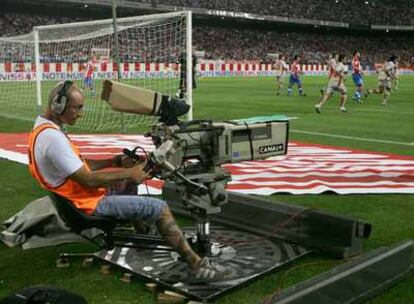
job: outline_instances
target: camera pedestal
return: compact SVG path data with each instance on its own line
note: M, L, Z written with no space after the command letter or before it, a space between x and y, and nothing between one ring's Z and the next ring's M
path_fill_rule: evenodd
M208 227L211 250L210 256L218 260L220 264L232 267L235 275L227 281L213 282L198 282L189 274L186 263L181 261L178 254L159 242L148 249L129 248L119 245L113 250L95 253L97 258L120 267L146 279L155 282L162 288L176 291L190 298L207 302L215 299L271 272L279 270L311 252L311 249L335 258L347 258L361 253L364 239L370 235L371 225L355 219L331 214L311 208L306 208L296 205L270 202L260 197L233 193L229 193L229 202L222 207L222 212L211 217L212 227ZM169 201L174 214L195 219L194 214L184 207L181 202ZM196 243L198 230L208 228L203 226L184 229L185 235ZM175 187L163 189L175 192Z
M160 286L169 290L174 290L191 298L203 301L211 301L225 293L240 287L259 277L289 264L310 252L308 248L285 241L266 239L252 233L235 230L229 227L213 226L209 234L211 247L209 256L219 263L231 268L232 274L227 281L202 282L198 280L189 272L187 264L181 260L178 254L161 245L151 249L146 249L119 247L109 251L105 250L96 254L97 258L120 267L139 276L155 282ZM198 231L194 228L185 228L184 231L187 238L196 240Z

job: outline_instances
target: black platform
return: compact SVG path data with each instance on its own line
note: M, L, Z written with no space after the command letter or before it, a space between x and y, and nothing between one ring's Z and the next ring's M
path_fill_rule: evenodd
M269 240L254 234L222 227L212 227L211 239L213 244L212 249L213 259L231 269L231 274L228 280L216 282L200 282L189 271L186 263L182 262L176 252L167 250L160 246L156 249L118 248L108 251L102 251L96 254L97 258L118 266L130 272L155 282L170 290L174 290L191 298L206 301L210 301L233 289L241 286L250 281L288 264L309 253L310 250L295 244L279 240ZM190 237L196 233L190 228L183 231Z

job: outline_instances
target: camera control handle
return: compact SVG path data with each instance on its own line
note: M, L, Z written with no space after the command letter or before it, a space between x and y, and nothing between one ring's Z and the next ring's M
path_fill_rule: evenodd
M122 150L123 154L124 154L132 159L137 160L135 161L142 162L143 160L143 158L134 152L137 150L133 149L135 150L130 150L126 148L125 148Z
M204 185L200 184L190 180L184 176L184 175L177 171L176 171L173 173L177 176L188 185L192 187L199 195L204 195L208 194L208 188Z

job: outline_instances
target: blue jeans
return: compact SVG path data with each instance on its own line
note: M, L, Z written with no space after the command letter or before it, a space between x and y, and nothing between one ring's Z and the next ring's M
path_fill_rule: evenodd
M93 215L98 215L105 216L134 221L135 220L142 220L151 224L156 222L167 205L165 201L155 198L145 196L131 195L109 195L101 199Z

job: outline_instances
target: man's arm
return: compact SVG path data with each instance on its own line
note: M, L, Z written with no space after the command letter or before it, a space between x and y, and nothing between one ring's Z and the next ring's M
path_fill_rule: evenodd
M83 166L70 176L69 177L83 186L95 188L100 187L106 186L117 182L123 180L129 180L135 182L140 182L147 178L150 174L150 172L145 172L143 169L146 163L142 163L130 168L122 168L109 172L100 170L94 171L89 171L84 164Z
M95 171L107 168L116 168L118 167L129 168L133 167L136 163L136 161L127 156L123 154L120 154L108 159L98 160L86 159L87 164L91 171Z
M95 171L107 168L114 167L115 167L113 162L111 157L110 159L96 160L89 160L91 159L86 160L86 162L91 171Z

